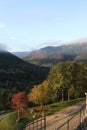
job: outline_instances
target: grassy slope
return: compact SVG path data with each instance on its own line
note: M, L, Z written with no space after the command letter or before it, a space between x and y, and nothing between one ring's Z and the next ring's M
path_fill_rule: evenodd
M19 122L16 122L17 117L17 113L15 112L13 112L9 114L2 120L1 119L0 126L0 130L19 130L19 129L27 124L33 120L30 116L30 118L26 117L22 118Z
M47 115L54 114L54 113L63 109L67 107L72 106L80 102L85 100L85 98L82 98L78 99L67 101L62 102L54 103L50 105L48 105Z

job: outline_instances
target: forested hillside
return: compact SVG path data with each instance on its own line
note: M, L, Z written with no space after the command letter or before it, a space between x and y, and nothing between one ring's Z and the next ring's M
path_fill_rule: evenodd
M27 93L30 91L34 84L39 84L47 78L48 73L50 69L46 67L41 67L28 63L25 61L24 61L10 53L6 51L1 51L0 54L0 109L3 110L11 108L11 99L13 94L20 91L25 91Z
M0 101L1 105L0 110L7 109L11 106L11 99L13 94L19 91L25 91L29 98L29 102L31 105L31 101L32 102L37 105L43 105L52 102L68 100L77 98L84 97L84 93L86 92L87 87L87 64L85 63L81 63L73 61L70 61L66 62L61 62L57 64L51 68L50 67L50 71L49 68L47 68L34 66L30 66L33 64L29 64L29 67L27 66L28 64L27 62L26 66L25 63L22 67L17 68L18 65L14 67L16 68L11 68L12 66L9 68L11 69L5 69L5 68L0 70ZM24 66L25 64L25 67Z
M56 60L54 60L55 64L52 68L44 67L37 66L22 60L19 58L8 52L1 52L0 55L0 101L2 105L1 105L0 109L8 109L10 105L11 101L11 98L13 94L19 91L25 91L27 95L28 93L29 95L29 100L38 105L39 104L46 104L50 102L60 101L73 99L76 98L83 97L85 92L86 92L87 74L87 64L79 62L71 61L66 62L66 61L58 63ZM69 61L71 58L71 57L67 57ZM61 55L60 55L59 59L63 56ZM39 100L37 102L37 99L41 99ZM73 56L72 59L73 61Z
M33 84L37 84L41 82L46 78L49 71L49 68L43 67L39 67L35 65L28 63L24 61L19 58L8 52L0 52L0 88L14 89L14 88L18 90L26 90L27 88L29 89L31 88Z

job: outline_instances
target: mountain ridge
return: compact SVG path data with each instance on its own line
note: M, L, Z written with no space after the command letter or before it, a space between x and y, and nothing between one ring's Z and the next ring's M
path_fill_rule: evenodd
M87 62L87 57L86 59L87 51L87 42L85 41L86 42L81 43L83 42L78 43L80 42L77 42L73 44L74 43L58 46L47 46L43 48L33 51L28 55L24 57L22 57L25 61L35 64L40 65L44 66L43 65L47 63L48 64L50 64L46 62L51 62L49 63L53 62L53 65L57 63L58 62L65 61L69 61L73 60L78 61ZM53 57L55 56L55 58L51 58ZM60 57L60 61L59 59ZM43 63L44 61L44 64Z

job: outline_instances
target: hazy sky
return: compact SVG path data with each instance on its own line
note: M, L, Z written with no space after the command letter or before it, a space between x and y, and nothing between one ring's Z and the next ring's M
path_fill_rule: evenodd
M5 44L9 50L17 51L21 51L25 50L25 51L33 49L42 47L46 45L52 45L56 44L57 45L61 45L63 41L65 44L69 41L76 39L83 38L87 38L87 0L0 0L0 43Z

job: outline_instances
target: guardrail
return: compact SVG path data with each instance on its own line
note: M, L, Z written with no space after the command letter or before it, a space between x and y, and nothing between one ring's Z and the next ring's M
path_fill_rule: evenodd
M45 115L40 118L26 125L23 129L24 130L46 130L46 116Z

